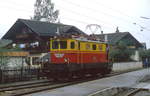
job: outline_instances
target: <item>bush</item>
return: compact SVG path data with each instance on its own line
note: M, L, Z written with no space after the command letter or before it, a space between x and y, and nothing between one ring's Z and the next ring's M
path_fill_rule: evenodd
M143 58L150 58L150 49L146 50L140 50L140 57Z

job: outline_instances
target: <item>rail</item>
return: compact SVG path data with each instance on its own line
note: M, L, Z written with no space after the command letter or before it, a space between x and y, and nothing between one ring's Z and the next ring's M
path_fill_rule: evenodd
M131 91L124 95L125 96L136 96L134 95L141 91L149 91L149 89L145 89L137 88L139 89L135 89Z

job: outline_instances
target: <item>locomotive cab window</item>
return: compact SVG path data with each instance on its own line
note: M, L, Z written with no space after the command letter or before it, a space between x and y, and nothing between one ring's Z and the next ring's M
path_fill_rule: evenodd
M59 42L57 41L53 41L52 44L52 49L58 49L59 47Z
M75 47L75 42L71 42L70 45L71 49L74 49Z
M60 49L67 49L67 41L60 41Z
M91 47L89 43L87 43L86 45L85 43L86 50L91 50Z
M94 43L92 46L93 51L94 50L96 50L96 45Z
M103 45L101 43L99 46L99 50L102 51L103 49Z
M52 49L67 49L67 41L53 41L52 44Z

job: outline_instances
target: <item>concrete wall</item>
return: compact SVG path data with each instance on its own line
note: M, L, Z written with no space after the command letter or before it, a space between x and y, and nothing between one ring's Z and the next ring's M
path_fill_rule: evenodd
M113 71L124 71L132 69L136 69L141 68L143 67L142 62L123 62L119 63L114 63L113 66Z

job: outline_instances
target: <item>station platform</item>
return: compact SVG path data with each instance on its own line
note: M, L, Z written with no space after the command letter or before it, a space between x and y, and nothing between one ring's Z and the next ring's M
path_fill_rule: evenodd
M110 77L108 77L96 80L83 83L78 84L65 87L55 89L41 92L32 94L30 95L26 95L29 96L93 96L92 94L101 90L108 89L108 88L121 87L128 87L133 88L135 86L136 88L138 83L139 85L139 83L144 77L149 75L150 73L150 68L146 68L148 69L142 69L132 72L125 73L123 74Z

